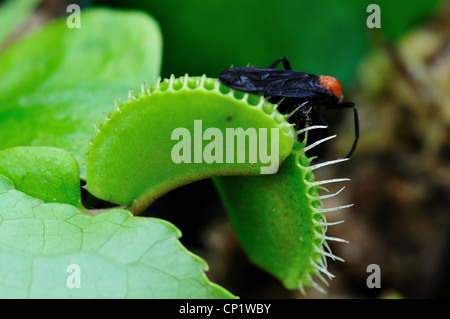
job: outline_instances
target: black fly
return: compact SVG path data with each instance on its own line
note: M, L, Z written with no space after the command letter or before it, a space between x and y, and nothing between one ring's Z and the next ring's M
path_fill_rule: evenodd
M359 123L357 110L355 104L351 102L342 102L343 97L341 85L337 79L331 76L315 75L292 70L289 61L284 57L278 59L267 68L239 67L231 68L220 73L219 79L223 84L231 88L241 91L270 97L270 102L275 103L283 99L278 109L282 113L288 112L293 113L288 120L298 126L302 119L305 121L305 126L311 125L311 120L310 115L315 118L321 123L326 124L325 120L320 116L319 112L314 109L313 106L321 107L322 106L328 109L335 109L352 108L354 113L355 138L352 147L346 157L349 158L353 153L356 147L359 137ZM276 67L281 61L285 69L276 69Z

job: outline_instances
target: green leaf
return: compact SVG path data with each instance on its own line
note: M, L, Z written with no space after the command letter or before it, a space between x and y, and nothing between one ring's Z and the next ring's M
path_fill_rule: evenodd
M65 17L17 43L0 57L0 148L28 145L37 146L52 146L65 149L73 153L80 165L81 175L85 174L84 155L87 151L87 139L94 134L93 124L102 122L102 112L110 111L114 97L123 97L121 93L143 80L149 83L154 83L159 73L161 53L161 38L158 26L148 15L136 12L123 12L104 9L81 11L81 28L68 29Z
M129 211L115 209L93 216L82 213L75 207L64 204L47 204L14 189L13 184L6 178L0 175L0 298L233 298L231 294L224 289L210 282L204 272L207 268L206 263L198 257L188 252L177 239L180 235L179 230L169 223L155 218L133 217Z
M16 189L49 203L53 202L70 204L81 208L81 198L79 172L78 164L72 155L65 150L48 147L16 147L0 151L0 173L11 179L15 185Z
M269 169L271 174L276 172L280 163L289 155L294 139L293 125L288 123L285 117L275 110L274 105L268 102L261 96L245 94L222 85L217 79L185 76L180 78L171 77L148 89L143 88L141 93L130 97L128 101L117 106L98 129L98 133L92 143L87 162L87 188L94 196L122 205L132 205L131 209L135 213L139 213L160 196L171 190L191 182L216 176L241 175L260 175L263 169ZM251 146L261 145L261 141L267 142L266 147L271 158L270 162L264 162L258 152L251 162L248 154ZM238 130L254 132L254 139L247 136L242 146L233 135L229 138L229 132ZM207 161L206 149L213 143L220 142L213 152L222 154L218 160ZM188 154L187 159L179 162L174 161L174 154ZM204 137L207 128L217 132L208 139ZM241 163L236 160L238 152L246 156ZM181 130L188 133L174 137L174 133ZM262 140L261 129L266 129L267 136ZM174 151L181 144L188 145L180 150ZM278 136L272 135L273 130L277 132ZM227 158L230 154L234 154L232 159ZM272 144L277 153L272 152Z
M5 2L0 5L0 46L16 28L27 18L41 0L10 0Z
M290 155L284 162L277 174L260 177L249 176L231 177L222 177L214 179L215 184L224 202L237 235L250 260L260 267L276 277L289 289L299 289L303 291L304 287L313 286L320 290L323 289L315 283L312 277L326 275L331 279L327 267L326 256L336 257L329 254L326 234L326 221L318 191L321 187L315 183L315 178L310 165L313 158L308 158L305 154L304 144L296 142Z

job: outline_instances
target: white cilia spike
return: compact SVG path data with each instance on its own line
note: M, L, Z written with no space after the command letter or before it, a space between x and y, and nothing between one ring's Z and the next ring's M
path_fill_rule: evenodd
M306 292L302 283L300 283L298 287L299 291L301 292L303 296L306 296Z
M215 89L219 89L220 85L220 81L218 79L214 81L214 87Z
M265 97L263 96L264 101L269 102L270 104L269 99L272 97Z
M171 87L172 87L175 80L175 78L174 74L171 74L169 80L169 84L168 82L170 88Z
M206 80L206 74L203 74L200 80L200 82L198 86L200 87L204 87L204 84Z
M307 145L308 137L308 132L310 131L305 131L304 136L302 143L306 145L305 146ZM301 149L298 153L298 155L301 155L304 151L302 150Z
M316 252L317 252L334 260L339 260L337 261L345 262L345 260L333 254L318 248L315 248Z
M313 278L309 275L305 276L310 280L312 287L314 288L320 292L326 295L327 293L327 291L322 287L315 282Z
M145 92L145 83L146 82L142 81L141 86L141 94L145 94L146 90Z
M350 204L348 205L344 205L336 207L330 208L323 208L317 209L321 212L324 213L328 212L335 211L347 208L354 206L354 204Z
M319 272L315 275L327 286L329 286L329 283L328 282L320 272Z
M323 244L323 245L327 251L331 254L333 254L331 249L328 243L329 242L324 241Z
M325 268L320 266L315 263L313 263L313 266L318 270L323 273L331 279L335 277L332 273L331 273Z
M161 77L158 77L158 78L155 85L155 89L159 90L158 89L160 88L161 80L162 80Z
M104 121L109 121L110 119L107 113L103 112L102 113L102 114Z
M313 280L311 280L311 282L314 288L323 294L326 295L328 294L327 290L322 287Z
M259 102L255 105L259 108L260 108L262 107L265 101L265 98L262 96L260 96Z
M265 102L270 103L269 100L271 97L268 97L262 96L261 104L262 106ZM274 109L274 111L276 111L278 107L278 104L275 104Z
M340 224L344 222L344 220L340 220L342 221L332 222L316 222L317 227L318 226L322 226L326 227Z
M327 141L336 137L338 135L332 135L315 142L312 144L308 146L303 149L304 152L308 151L317 146Z
M348 243L349 243L348 241L340 238L334 237L324 236L325 241L326 240L339 242Z
M131 89L129 89L128 94L128 101L134 100L137 101L139 100L134 96L134 91Z
M121 113L121 110L119 106L118 99L119 98L115 98L114 101L114 110L120 113Z
M325 269L329 268L328 267L328 264L326 256L322 255L321 254L321 258L318 264Z
M279 102L275 104L274 110L277 110L280 105L284 102L285 98L283 98L281 99L279 100L281 101L277 101ZM286 117L287 120L289 118L287 114Z
M94 129L96 133L101 133L101 131L97 123L94 123Z
M312 156L310 157L309 158L311 163L314 159L315 160L319 157L317 156ZM309 133L305 133L305 137L307 134ZM302 150L299 151L302 152Z
M335 193L331 194L323 195L317 197L319 198L317 199L322 200L334 197L338 195L340 193L345 189L345 186L343 186L340 190Z
M297 131L296 132L297 137L299 135L310 130L317 129L327 129L328 127L329 126L317 125L312 125L314 126L309 126Z
M287 120L288 119L293 115L301 108L306 104L308 103L306 102L303 103L294 109L293 111L286 115Z
M337 179L332 179L319 181L311 182L310 185L313 186L317 186L332 183L347 181L351 181L350 180L349 178L335 178Z
M184 73L186 74L182 77L181 76L181 80L183 87L183 88L188 89L189 89L188 83L189 77L188 73Z
M322 167L339 163L344 162L350 159L348 158L341 158L343 159L338 159L321 163L314 165L311 166L307 169L311 171L312 171Z

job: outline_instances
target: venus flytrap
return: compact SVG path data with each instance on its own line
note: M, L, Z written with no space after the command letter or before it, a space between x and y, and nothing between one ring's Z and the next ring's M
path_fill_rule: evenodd
M163 81L159 80L156 85L135 94L130 91L127 102L116 104L104 123L95 129L96 135L91 144L87 161L87 190L98 197L125 206L138 215L156 199L170 190L194 181L216 176L237 175L258 175L267 167L267 158L259 156L254 162L242 161L239 155L243 152L248 157L252 152L252 143L218 143L219 133L203 150L202 132L198 132L198 121L204 129L215 128L223 132L223 136L228 136L231 129L246 132L252 130L257 140L264 139L268 141L265 155L277 145L278 157L277 162L282 162L288 155L292 147L294 136L293 126L284 120L283 116L274 110L274 106L261 97L232 90L220 84L217 80L205 77L190 77L186 75L180 78L172 77ZM231 159L224 154L225 161L203 161L201 157L212 142L217 144L215 149L227 146L223 153L232 153ZM190 150L190 133L194 138L194 148L198 147L188 157L194 156L191 161L174 159L174 153L186 158L186 152ZM181 132L187 132L189 140L180 141ZM274 128L278 136L275 141L272 137ZM268 134L254 128L268 129ZM185 147L179 145L185 141Z
M282 115L277 110L277 105L270 104L265 98L233 90L206 76L192 77L186 76L161 80L147 89L143 84L140 93L135 94L130 91L127 102L115 104L113 112L105 117L105 122L96 129L96 136L91 143L87 164L87 189L100 198L127 206L134 214L139 214L158 197L179 186L205 178L213 178L228 211L233 225L246 253L253 262L280 279L287 289L299 289L304 293L304 287L312 286L321 291L326 292L314 279L315 275L325 283L334 276L327 269L327 258L343 261L331 252L327 241L346 241L325 235L328 226L338 224L326 222L325 213L344 208L351 205L324 209L321 201L339 194L319 195L319 191L327 183L346 181L348 179L315 180L313 171L324 166L336 164L348 160L342 159L311 165L312 159L305 154L314 147L335 137L331 136L306 146L308 130L327 128L323 126L312 126L296 132L287 120L290 115ZM200 119L204 127L213 127L225 132L231 128L280 128L280 169L275 175L261 175L262 162L220 162L203 161L190 150L190 137L181 159L173 160L173 153L179 153L181 147L176 148L181 132L197 132L193 139L201 139L196 123ZM295 141L300 134L306 134L303 143ZM239 149L235 144L232 149L235 156ZM247 154L252 147L245 145Z
M64 18L55 22L19 41L2 54L0 60L0 136L0 293L2 297L159 298L234 298L232 294L209 281L205 274L208 268L205 262L185 249L177 239L182 233L173 225L160 219L131 216L141 213L156 199L172 189L204 178L213 178L244 248L252 261L281 280L287 289L301 289L312 285L323 292L315 277L325 282L334 276L327 270L327 258L339 260L330 250L327 241L345 241L325 235L327 227L337 224L326 222L325 214L345 207L323 208L321 201L340 194L318 195L324 184L347 179L315 180L313 170L344 161L339 160L313 165L306 152L327 139L309 145L297 142L298 135L320 127L316 125L297 132L288 120L295 113L279 114L277 105L269 103L267 98L233 90L206 76L159 79L161 37L156 22L142 13L97 9L83 12L83 29L69 32ZM81 205L80 178L87 181L86 189L98 197L121 206L109 209L87 209ZM131 82L143 78L155 85L147 87L143 82L138 92L129 91L125 101L115 100L112 107L105 104L115 93L125 93ZM74 289L66 285L68 265L79 265L81 289ZM85 162L82 155L88 150Z
M158 82L154 87L144 88L137 95L130 91L127 102L114 104L113 112L104 115L104 123L95 127L96 137L89 142L90 148L87 163L87 188L103 199L126 205L128 209L109 209L90 217L80 203L77 187L73 188L74 199L64 197L58 186L65 178L65 169L72 177L78 174L77 163L68 152L52 148L26 147L0 151L0 166L11 179L0 177L4 189L0 191L0 257L14 262L14 267L4 270L10 273L15 269L31 269L27 258L17 258L24 253L39 261L32 272L38 276L26 276L16 291L16 296L25 297L79 296L180 298L234 297L222 288L210 282L203 273L207 268L206 262L189 253L176 239L182 234L172 225L157 219L132 217L129 211L139 213L155 199L173 188L203 178L213 178L229 212L230 218L246 253L254 263L280 279L286 288L303 291L305 287L312 286L325 293L314 277L325 283L334 276L328 271L326 258L342 260L331 252L327 241L346 242L342 239L326 236L326 227L338 224L326 222L325 213L348 207L323 208L321 201L339 194L319 195L323 185L348 179L315 180L313 171L327 165L341 163L343 159L312 165L306 153L312 148L330 139L326 138L305 147L308 130L324 128L320 126L312 126L296 132L283 115L276 111L276 106L269 103L263 98L232 90L219 84L215 79L186 76L178 79L173 78ZM191 163L185 166L174 163L170 157L170 152L175 143L170 137L175 127L191 127L197 117L210 126L225 130L231 126L235 128L264 128L279 129L279 162L283 163L276 174L268 175L260 174L264 162L259 160L254 163ZM65 270L68 264L79 264L84 275L82 290L75 291L64 285L67 274ZM110 283L121 287L115 295L95 285L104 282L101 273L88 271L100 267L118 279ZM45 176L50 183L43 194L33 193L33 185ZM15 186L53 204L48 204L14 189ZM297 142L297 136L305 133L304 143ZM169 277L160 273L160 268L171 271ZM110 260L115 260L124 267L117 268ZM34 167L44 159L47 166ZM50 193L59 194L55 204ZM47 283L57 288L51 290L45 289ZM234 154L236 160L238 148L235 143ZM268 139L267 149L275 142ZM147 279L141 284L137 277ZM7 292L0 289L0 296ZM51 263L53 270L47 273ZM173 262L174 253L177 261Z
M314 276L318 277L324 284L329 285L326 278L330 279L334 277L327 269L326 257L336 260L344 261L332 253L327 241L347 242L345 240L325 235L328 226L336 225L343 221L330 223L326 221L325 213L348 207L352 205L324 209L321 201L338 195L343 189L334 194L324 195L319 195L319 189L325 189L322 185L327 183L343 181L348 179L336 179L325 181L316 181L313 174L314 170L324 166L331 165L342 162L349 159L340 159L319 164L311 165L313 158L308 158L306 152L315 146L330 139L323 139L305 148L307 135L302 143L296 142L290 155L281 166L277 174L261 177L223 177L214 179L215 183L224 202L237 235L250 259L256 264L281 280L285 287L289 289L298 289L305 295L305 287L312 286L323 293L327 292L315 281ZM327 128L322 126L312 126L297 132L299 134L314 129Z

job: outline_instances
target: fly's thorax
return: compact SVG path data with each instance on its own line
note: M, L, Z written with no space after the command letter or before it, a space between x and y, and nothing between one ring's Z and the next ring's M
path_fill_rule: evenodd
M334 95L337 100L341 99L342 93L342 87L340 83L335 77L331 76L322 75L318 77L318 83L323 86L326 90Z

